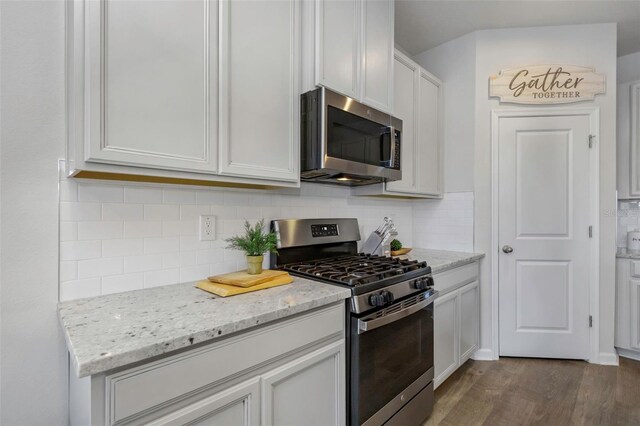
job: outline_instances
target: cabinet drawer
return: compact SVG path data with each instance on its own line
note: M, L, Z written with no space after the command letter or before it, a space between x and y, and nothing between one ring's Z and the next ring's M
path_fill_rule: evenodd
M630 276L632 277L636 277L640 278L640 261L632 260L630 260Z
M435 289L439 291L441 295L445 294L462 286L478 279L479 273L479 263L475 261L472 263L451 269L434 275L434 283Z
M160 360L156 362L110 375L106 377L106 393L107 425L131 420L158 406L177 401L188 394L222 384L228 379L313 344L323 339L343 333L344 327L344 304L339 304L276 324L262 327L205 347Z

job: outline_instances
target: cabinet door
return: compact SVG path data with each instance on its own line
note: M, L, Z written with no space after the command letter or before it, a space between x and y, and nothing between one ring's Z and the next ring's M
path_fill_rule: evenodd
M258 398L260 389L259 378L255 378L201 400L160 418L148 424L154 426L176 426L188 424L195 426L212 426L216 425L233 426L247 426L259 424L259 402Z
M220 160L220 174L296 182L299 178L299 60L299 46L300 4L294 0L258 0L236 1L222 0L221 15L221 45Z
M460 298L460 365L469 359L478 348L479 342L479 283L476 281L465 286L459 290Z
M418 84L417 75L418 66L403 54L396 52L394 59L394 111L393 115L402 120L401 160L402 180L386 183L386 190L394 192L413 193L417 192L416 161L416 143L415 130L416 106L415 102Z
M629 308L631 324L630 330L631 334L630 339L630 345L632 349L640 350L640 281L636 280L629 280L630 288L630 308Z
M360 50L361 14L360 0L316 0L316 47L316 84L327 87L332 90L356 99L360 99Z
M294 425L298 426L311 425L345 425L345 391L344 344L341 340L293 361L263 376L262 389L262 413L264 425Z
M441 82L421 68L419 76L418 111L416 142L417 174L417 189L419 193L427 195L441 196L443 192L442 181L442 170L443 158L441 134Z
M394 48L394 2L390 0L376 0L374 1L363 1L363 78L362 101L375 108L388 112L392 112L393 90Z
M640 196L640 81L630 85L630 101L630 137L629 141L631 154L630 159L630 181L629 196L634 197Z
M169 0L161 2L103 0L85 2L86 53L85 110L85 160L96 162L175 170L215 173L217 165L218 9L216 0L189 1Z
M434 355L435 379L434 386L439 386L452 372L456 370L459 364L459 347L458 324L459 317L458 310L458 291L454 291L450 293L440 297L434 302Z

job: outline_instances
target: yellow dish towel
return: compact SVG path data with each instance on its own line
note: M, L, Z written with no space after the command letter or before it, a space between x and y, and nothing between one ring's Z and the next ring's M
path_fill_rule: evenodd
M245 271L241 271L215 276L209 277L208 280L214 283L217 283L242 287L250 287L268 282L273 279L284 276L288 276L287 271L273 270L263 270L263 272L259 274L249 274Z
M278 286L289 284L293 282L293 278L287 274L273 279L269 281L246 288L230 285L210 282L209 280L204 280L197 282L196 287L222 297L226 297L256 291Z

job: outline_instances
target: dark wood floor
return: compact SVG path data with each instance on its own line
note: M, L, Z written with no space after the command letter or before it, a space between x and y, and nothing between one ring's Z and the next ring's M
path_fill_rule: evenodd
M433 413L426 425L453 425L458 426L481 425L640 425L640 362L620 358L620 367L592 365L582 361L550 360L515 358L502 358L492 362L470 360L435 391L436 401Z

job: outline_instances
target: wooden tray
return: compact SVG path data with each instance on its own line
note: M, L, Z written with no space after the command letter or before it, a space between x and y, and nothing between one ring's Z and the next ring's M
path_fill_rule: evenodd
M272 280L246 288L236 286L210 282L209 280L204 280L197 282L196 287L213 294L223 297L225 297L257 291L283 285L289 284L293 282L293 278L287 274L279 277L273 278Z
M265 283L278 277L288 276L288 273L284 271L274 270L263 270L262 274L249 274L245 271L240 271L217 276L207 277L210 282L236 286L246 288Z
M402 249L395 251L391 251L391 256L400 256L408 253L413 249L411 248L402 248Z

